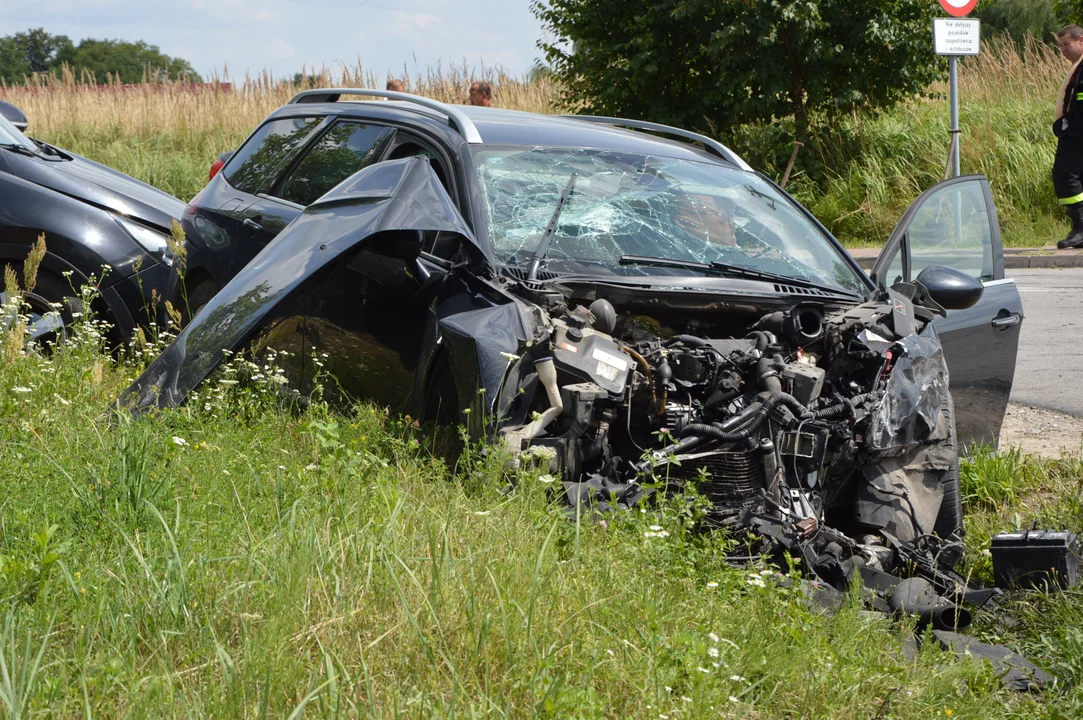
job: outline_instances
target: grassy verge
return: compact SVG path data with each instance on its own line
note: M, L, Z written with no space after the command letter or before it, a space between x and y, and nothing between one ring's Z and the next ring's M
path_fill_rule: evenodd
M109 418L107 406L158 347L134 348L131 362L117 362L99 351L99 330L84 324L65 351L47 359L7 348L0 379L0 716L273 716L647 718L935 718L1078 717L1083 711L1083 602L1079 595L1021 595L1015 608L1022 624L1008 628L980 616L979 631L1039 658L1060 674L1063 684L1041 696L1006 693L988 668L953 659L930 645L911 660L899 651L905 627L865 615L855 603L831 618L814 612L763 568L737 569L723 563L726 537L694 533L682 502L578 526L565 520L543 477L527 476L509 493L497 459L471 453L454 469L433 457L431 436L410 421L366 405L343 417L316 405L301 413L279 407L271 368L248 368L253 380L246 388L217 380L185 408L135 422ZM967 466L971 566L984 575L982 542L993 530L1027 523L1031 518L1083 531L1083 465L980 457Z

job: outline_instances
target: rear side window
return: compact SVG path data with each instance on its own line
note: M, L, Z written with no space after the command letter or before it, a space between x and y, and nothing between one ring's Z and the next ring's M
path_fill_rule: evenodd
M251 138L235 153L222 172L232 186L244 192L255 194L272 172L300 146L308 135L321 121L320 116L306 118L286 118L270 121L261 126Z
M392 128L340 121L329 129L300 161L285 182L278 194L280 198L307 207L332 188L359 170L379 160L396 132Z

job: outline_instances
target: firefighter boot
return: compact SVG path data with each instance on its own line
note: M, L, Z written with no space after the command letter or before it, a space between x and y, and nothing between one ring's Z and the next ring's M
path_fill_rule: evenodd
M1065 207L1067 213L1072 221L1072 227L1067 237L1057 243L1057 249L1068 249L1083 248L1083 203L1076 203Z

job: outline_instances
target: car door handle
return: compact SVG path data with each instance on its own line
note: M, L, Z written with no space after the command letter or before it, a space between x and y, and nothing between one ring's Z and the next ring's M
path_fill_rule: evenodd
M243 222L243 226L251 232L256 233L262 232L264 229L262 225L258 222L250 218L246 218Z
M1018 313L1012 313L1004 315L999 315L991 321L993 327L1000 330L1004 330L1019 325L1022 320L1022 316Z

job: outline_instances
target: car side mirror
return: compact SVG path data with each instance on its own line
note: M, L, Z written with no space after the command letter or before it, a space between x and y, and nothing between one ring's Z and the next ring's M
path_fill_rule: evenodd
M974 306L981 298L984 288L981 282L958 270L944 266L929 266L920 272L916 279L928 292L931 299L947 310L962 310Z
M28 128L28 117L16 106L0 100L0 113L20 131L25 132Z

